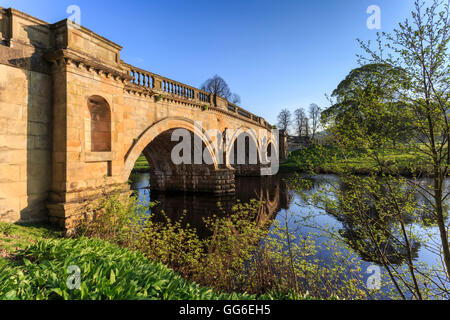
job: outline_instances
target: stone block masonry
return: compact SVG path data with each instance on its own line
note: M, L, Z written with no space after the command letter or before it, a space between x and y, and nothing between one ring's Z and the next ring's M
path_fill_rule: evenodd
M212 165L175 166L170 160L170 134L174 129L183 128L200 138L208 150L212 150L211 143L202 131L194 126L194 120L202 122L206 130L214 129L224 133L227 129L239 128L242 132L271 131L272 127L263 119L219 97L193 87L129 65L120 59L121 46L81 26L75 28L66 20L51 24L13 9L0 8L0 221L10 222L48 220L70 231L82 220L94 217L102 198L117 194L124 198L130 196L128 178L138 157L144 153L151 164L151 184L157 190L177 190L218 194L231 194L235 191L234 182L235 174L258 174L259 164L241 164L235 168L229 164L220 164L218 155L211 151ZM259 149L258 137L251 136Z

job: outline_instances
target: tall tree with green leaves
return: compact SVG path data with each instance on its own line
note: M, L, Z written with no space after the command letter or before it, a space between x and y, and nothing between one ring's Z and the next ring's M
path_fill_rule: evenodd
M360 129L364 128L367 134L381 135L395 144L398 142L407 142L411 137L411 131L413 128L413 124L407 113L404 112L405 102L401 101L397 93L400 85L407 85L407 76L404 70L385 63L369 63L352 70L333 92L331 96L335 103L329 108L322 112L322 121L347 131L351 126L358 125Z
M415 135L420 144L415 147L416 155L427 159L432 167L433 179L433 186L431 194L424 194L434 208L433 220L439 228L443 260L450 280L450 252L448 228L445 222L445 217L448 212L444 205L445 200L450 196L450 191L445 188L445 178L449 175L450 155L450 113L450 57L449 46L450 36L449 1L443 1L433 0L431 5L427 7L425 1L415 0L415 9L411 14L411 19L399 24L392 34L382 33L378 38L379 50L372 50L371 45L360 41L361 45L369 55L368 59L360 55L361 61L368 61L374 63L388 64L404 71L407 79L406 86L403 77L393 79L396 86L395 94L405 107L403 110L413 121Z
M449 48L450 34L449 8L450 1L434 0L428 5L420 0L416 0L410 18L402 23L391 33L378 34L376 50L369 43L359 42L366 54L358 56L361 67L352 71L333 93L334 105L323 113L323 118L332 124L330 130L341 150L363 150L365 155L375 161L377 172L367 177L357 177L344 169L341 176L346 190L337 195L337 201L325 200L324 208L344 217L351 222L353 232L357 232L359 238L367 240L363 247L358 248L376 255L377 259L386 269L392 285L403 299L411 298L450 297L450 256L448 216L450 191L445 179L449 176L450 156L450 52ZM437 255L442 263L431 269L415 260L416 242L424 238L407 225L410 219L422 220L425 226L435 226L438 231L437 239L427 234L426 250ZM389 147L407 151L412 163L412 176L401 177L395 161L386 161L385 152ZM404 271L390 261L388 247L401 251L405 265ZM422 181L420 167L432 174L431 185ZM415 192L420 193L423 203L416 199ZM352 245L361 246L361 241L356 241Z

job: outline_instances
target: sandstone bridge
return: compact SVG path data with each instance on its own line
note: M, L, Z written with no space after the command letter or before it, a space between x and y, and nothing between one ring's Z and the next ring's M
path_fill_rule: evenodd
M50 24L16 10L0 8L0 221L29 221L46 219L68 229L81 218L93 210L97 199L109 193L129 193L128 179L137 158L143 153L151 165L151 188L162 190L180 190L221 194L234 192L234 175L261 175L261 161L254 163L233 163L230 159L236 150L234 141L241 135L246 135L246 149L252 144L260 151L276 143L268 139L263 147L259 136L264 130L271 131L272 127L263 119L218 96L127 64L119 58L122 47L87 29L66 20ZM171 138L173 131L180 128L189 130L210 156L210 163L174 165L169 156L175 143ZM212 128L222 133L232 128L229 143L220 156L212 146L212 140L204 133ZM281 157L285 156L284 137L275 150ZM202 127L197 127L196 122L201 122Z

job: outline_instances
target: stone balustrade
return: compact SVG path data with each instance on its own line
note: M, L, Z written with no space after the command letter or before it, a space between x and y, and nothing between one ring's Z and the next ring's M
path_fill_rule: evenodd
M206 105L209 107L215 107L213 94L158 75L138 68L128 64L122 61L122 65L128 70L128 74L131 76L130 85L135 86L152 91L156 95L161 94L193 102L199 105ZM227 101L228 105L226 111L247 119L269 129L273 127L262 118L257 116L242 108L232 103Z

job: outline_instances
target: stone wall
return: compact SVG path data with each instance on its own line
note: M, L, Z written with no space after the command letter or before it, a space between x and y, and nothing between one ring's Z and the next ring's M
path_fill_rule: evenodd
M50 147L51 123L51 80L49 75L37 72L20 69L16 67L0 64L0 221L19 221L41 220L46 218L46 212L45 203L47 199L51 181L51 151Z
M265 120L221 98L187 85L133 67L120 60L120 46L81 26L74 26L66 20L50 24L13 9L0 9L0 221L26 221L47 219L69 230L83 217L90 217L104 196L117 193L125 197L129 194L128 178L137 158L153 142L148 158L154 158L159 170L152 172L153 184L161 190L205 191L217 194L234 193L235 170L227 164L220 163L212 150L213 140L207 139L204 130L214 129L223 133L235 128L236 136L245 132L253 134L252 138L258 145L258 135L269 132L271 127ZM169 133L176 128L183 128L200 137L213 159L212 165L163 166L170 162ZM259 166L241 166L236 173L259 175ZM193 121L201 121L204 128L198 129ZM225 159L230 151L226 150Z

